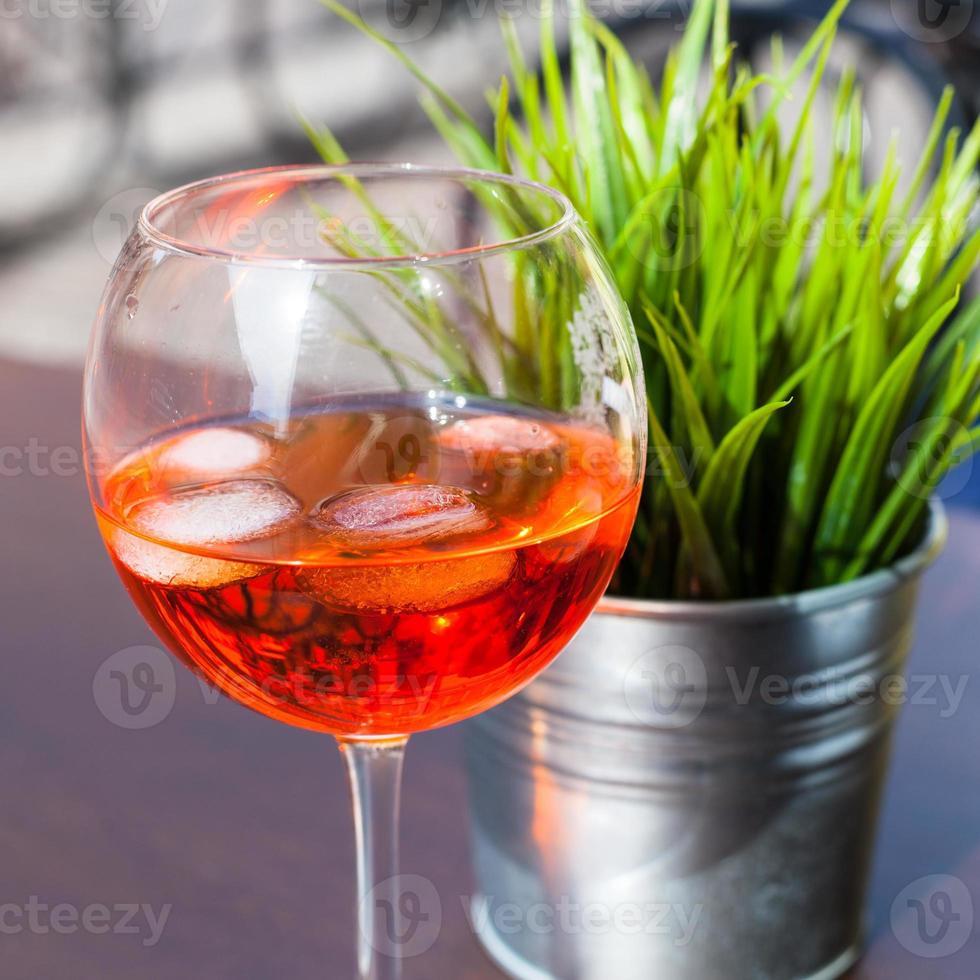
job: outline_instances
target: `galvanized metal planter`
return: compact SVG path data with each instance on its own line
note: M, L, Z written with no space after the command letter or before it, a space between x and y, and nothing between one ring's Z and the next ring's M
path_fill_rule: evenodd
M488 952L507 973L521 980L829 980L844 973L860 953L866 885L892 723L905 694L901 675L910 644L918 578L943 547L947 523L937 506L922 547L890 568L845 585L775 599L713 604L607 600L551 668L515 698L468 724L466 741L477 886L472 921Z

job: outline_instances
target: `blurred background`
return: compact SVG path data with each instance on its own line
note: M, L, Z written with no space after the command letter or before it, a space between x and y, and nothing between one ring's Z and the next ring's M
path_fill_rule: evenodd
M84 354L88 327L110 265L140 207L158 191L217 172L314 159L298 121L300 115L331 126L354 158L440 162L449 157L416 103L417 85L396 59L312 0L4 0L0 12L0 130L3 172L0 201L0 355L34 363L78 366ZM837 75L848 64L856 68L867 91L869 160L874 167L893 132L898 132L900 153L914 161L942 88L952 82L958 94L950 125L969 126L980 104L980 19L971 0L853 0L837 52ZM532 45L540 22L540 4L498 0L357 0L357 10L480 117L484 87L499 77L506 63L497 18L509 14ZM692 0L597 0L596 10L656 72L682 27ZM825 0L755 0L735 3L735 34L744 55L763 67L772 33L783 33L789 51L831 4ZM957 474L946 488L979 503L980 482ZM53 267L58 269L56 294L49 289Z
M416 105L417 85L396 59L311 0L0 0L0 528L0 647L4 655L0 717L0 976L20 980L208 977L351 976L353 845L340 765L328 744L219 700L181 671L163 723L141 732L100 702L99 673L114 655L155 642L116 580L88 512L79 458L78 396L89 328L113 260L143 204L162 190L225 170L314 160L297 118L328 123L354 158L439 163L451 158ZM973 0L852 0L830 80L850 64L867 90L869 160L879 160L893 131L911 170L944 85L957 88L951 124L967 128L980 111L980 3ZM980 881L980 848L976 848L980 787L965 769L980 736L980 711L946 716L928 703L906 709L874 886L872 927L883 931L894 898L915 877L953 870L965 880ZM445 898L440 941L408 975L460 979L500 976L477 952L458 896L466 886L465 802L454 734L419 737L410 754L406 828L407 870L426 869ZM509 13L530 45L540 26L536 0L348 0L367 20L491 126L483 91L505 68L498 18ZM951 554L922 603L927 638L912 669L940 650L948 677L967 677L975 668L976 587L980 557L953 538ZM23 911L31 896L80 909L131 902L173 911L162 940L148 921L142 937L12 930L6 902ZM595 9L656 72L690 11L691 0L596 0ZM831 4L818 0L735 0L735 34L744 55L763 67L773 31L784 34L789 54ZM980 976L976 943L954 959L928 959L885 937L858 975L869 980ZM951 475L942 495L957 511L980 508L979 462Z

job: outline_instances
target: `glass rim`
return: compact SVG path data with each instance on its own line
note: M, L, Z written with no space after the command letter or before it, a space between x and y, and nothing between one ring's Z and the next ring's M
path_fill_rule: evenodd
M251 265L283 268L353 270L452 264L479 259L506 252L525 249L551 239L564 232L576 219L575 207L566 195L543 183L507 174L472 168L402 163L349 162L342 164L292 164L234 171L183 184L153 198L140 211L136 226L142 236L157 247L179 255L209 259L235 265ZM500 184L532 191L550 199L561 209L555 220L541 228L521 236L450 250L361 257L333 256L314 257L265 255L253 250L238 251L202 245L163 231L154 220L160 211L183 198L217 187L232 187L264 176L294 178L297 184L316 179L331 179L346 176L365 178L422 178Z

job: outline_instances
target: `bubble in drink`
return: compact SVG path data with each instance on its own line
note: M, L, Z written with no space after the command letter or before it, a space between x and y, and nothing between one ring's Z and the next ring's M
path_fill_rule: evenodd
M267 570L267 566L243 562L190 554L156 544L128 533L118 528L113 528L107 541L113 554L130 571L144 579L163 586L199 589L217 588L254 577Z
M286 528L298 518L301 508L297 500L277 483L269 480L236 480L159 496L140 503L128 515L128 523L134 530L158 540L185 547L242 543L270 536Z
M327 533L333 541L345 547L369 551L381 551L444 541L461 536L485 532L495 523L489 511L475 499L472 493L457 487L428 484L405 485L367 487L349 491L325 502L313 519L317 528Z

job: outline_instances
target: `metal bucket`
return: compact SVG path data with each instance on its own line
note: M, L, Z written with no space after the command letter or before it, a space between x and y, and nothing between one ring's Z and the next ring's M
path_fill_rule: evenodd
M551 668L510 701L467 724L466 739L477 891L471 921L488 953L508 975L523 980L830 980L849 969L861 951L865 894L892 723L905 694L902 673L910 645L918 580L945 543L946 521L935 507L922 547L890 568L845 585L780 598L715 604L606 600Z

